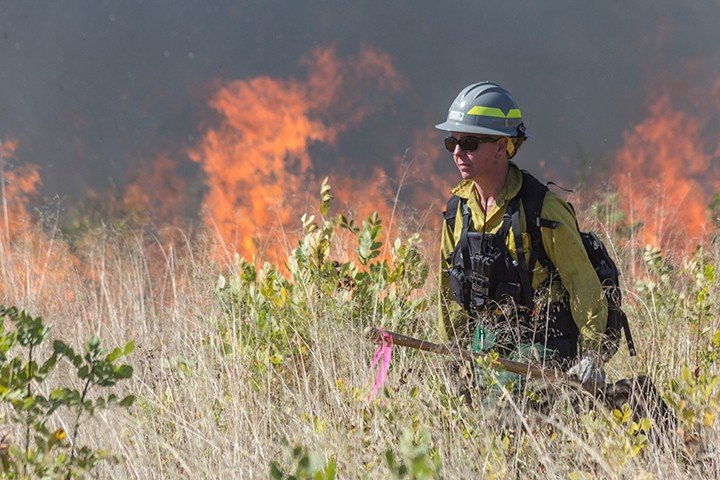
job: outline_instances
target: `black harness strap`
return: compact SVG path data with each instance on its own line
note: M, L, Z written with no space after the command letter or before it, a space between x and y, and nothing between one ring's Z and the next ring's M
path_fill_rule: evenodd
M526 262L525 253L522 237L522 231L520 223L520 212L519 205L520 201L517 195L510 202L505 213L511 217L513 234L517 256L516 262L519 269L519 274L521 285L523 302L525 307L532 308L533 302L533 295L532 288L531 273Z
M523 207L525 212L526 226L526 230L530 237L531 241L531 256L529 264L530 268L534 268L535 263L539 261L545 270L552 276L557 272L556 268L548 256L543 245L540 227L555 229L559 224L559 222L541 218L541 210L545 195L548 190L547 186L543 184L523 169L523 181L520 193Z
M459 243L460 243L464 274L466 279L470 280L472 273L472 267L469 248L468 234L471 221L470 209L465 201L461 201L463 219L461 235ZM464 305L466 311L470 311L470 294L464 296L466 305Z
M556 269L545 251L540 231L540 227L553 228L558 227L558 222L545 219L540 217L543 200L549 188L527 172L523 170L523 177L521 190L509 203L506 214L512 216L512 227L517 255L517 263L521 284L523 301L527 307L532 308L533 304L532 278L535 264L539 261L552 277ZM527 232L531 239L529 262L525 258L525 250L522 239L522 231ZM525 230L523 230L520 219L520 200L525 213Z
M623 312L621 312L621 322L622 326L625 336L630 356L636 356L636 351L634 343L630 329L628 320L627 315Z
M451 232L454 232L454 228L456 216L457 216L458 204L462 203L466 203L464 199L454 194L447 202L445 211L443 212L443 216Z
M527 172L523 170L523 182L520 194L523 204L527 225L527 231L531 238L531 250L530 265L534 266L538 260L550 275L547 281L552 281L552 277L557 274L557 269L548 256L543 244L540 227L556 229L560 223L540 217L544 197L549 188ZM617 308L621 323L631 357L636 354L635 348L626 314L618 307L612 306L609 301L608 308ZM576 229L581 232L577 222L577 217L575 214ZM568 203L574 215L575 211L572 204Z
M462 230L460 238L460 245L463 261L463 267L465 271L466 278L470 278L471 270L472 272L470 257L468 235L470 224L470 210L466 203L462 201L463 219Z
M503 217L503 222L501 226L496 235L498 238L505 239L510 231L512 224L512 218L510 214L507 209Z

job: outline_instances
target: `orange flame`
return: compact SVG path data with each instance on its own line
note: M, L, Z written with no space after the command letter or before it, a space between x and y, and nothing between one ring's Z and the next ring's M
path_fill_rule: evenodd
M688 112L676 109L669 95L664 94L649 106L649 116L631 130L625 133L623 146L616 157L616 174L623 207L632 222L643 222L642 235L645 242L664 249L687 250L694 248L694 243L702 239L710 222L708 216L708 205L720 186L720 172L712 167L720 151L708 144L702 133L706 120L698 111Z
M38 222L33 221L28 210L29 204L36 198L38 189L42 184L39 167L28 163L12 170L6 170L6 160L15 156L18 145L16 139L3 140L0 155L2 174L2 212L0 216L2 220L2 231L0 238L0 292L5 301L16 302L22 305L44 303L53 298L71 299L73 292L66 287L67 279L75 273L75 257L68 252L67 245L57 239L53 233L47 236Z
M12 170L6 169L6 160L14 156L18 146L18 141L12 137L3 141L0 145L0 160L2 171L2 204L2 222L3 234L7 241L26 223L29 217L27 209L30 202L37 194L37 190L42 184L38 166L28 163Z
M204 199L206 223L216 230L227 245L247 257L256 256L262 248L260 232L264 242L273 237L283 237L288 229L295 229L306 202L306 194L315 190L317 170L309 153L309 146L319 143L333 145L338 135L364 119L378 101L369 101L365 92L370 91L379 96L397 90L402 83L387 54L368 48L346 61L339 60L333 47L316 51L302 62L308 69L308 78L304 80L262 77L234 81L222 87L213 96L209 104L221 117L219 126L207 130L198 146L190 152L190 157L201 164L207 179L208 191ZM332 180L336 197L378 199L377 181L351 180L345 173L339 181ZM330 174L342 167L340 159L337 166L331 167ZM273 258L273 246L265 255ZM382 172L375 171L376 178L382 178ZM382 209L378 202L374 209Z

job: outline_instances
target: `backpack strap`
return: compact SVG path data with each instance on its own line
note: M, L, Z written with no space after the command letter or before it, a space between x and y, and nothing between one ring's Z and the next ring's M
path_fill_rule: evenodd
M542 241L541 227L555 229L560 223L540 217L544 198L549 188L525 170L522 170L523 177L521 190L518 195L521 199L525 214L526 226L526 230L530 237L531 241L531 253L529 265L532 268L538 260L550 275L554 274L557 270L547 254Z
M462 229L459 244L461 251L463 263L463 268L466 280L470 278L472 271L469 248L468 232L470 227L471 219L471 213L467 204L467 200L454 194L448 201L443 215L446 223L451 232L454 233L455 220L457 216L458 206L460 206L463 218L462 225ZM464 306L469 309L469 304Z
M523 177L521 189L515 197L509 201L506 213L511 219L518 264L521 284L523 303L530 308L533 306L532 271L536 262L540 261L541 265L552 275L557 270L546 252L542 242L541 227L554 228L558 227L558 222L545 219L540 216L543 200L549 188L523 169ZM529 262L526 262L522 234L523 230L529 234L531 241ZM520 216L520 201L525 213L525 230L521 227Z
M464 278L469 281L472 276L472 265L470 255L468 235L471 221L471 213L466 201L461 201L462 212L463 218L461 235L459 242L463 264ZM466 311L470 311L470 294L465 295L465 301L463 306Z
M545 195L548 191L548 187L526 171L522 170L523 177L521 190L516 197L520 197L525 212L526 222L526 230L531 239L531 250L529 266L534 266L537 260L547 270L551 277L557 273L557 269L548 256L543 244L540 227L556 229L560 222L545 219L540 216ZM616 308L620 318L620 323L625 335L630 355L634 356L636 352L626 315L620 308L619 301L612 307L608 298L608 308ZM515 241L519 260L521 257L522 247L522 241L519 224L519 220L513 220L513 231L515 235ZM530 281L531 273L528 268L521 268L521 278L523 291L527 290L525 284ZM576 229L581 233L575 214ZM580 233L584 243L586 234ZM569 204L571 209L575 215L574 207ZM523 263L518 261L519 265L523 267ZM584 245L587 252L589 247ZM513 216L520 216L516 212ZM512 208L510 203L508 209Z
M525 259L525 252L522 237L522 230L520 224L519 208L520 200L519 195L511 199L506 210L505 217L510 219L515 245L517 255L517 259L514 263L519 267L522 297L522 301L525 306L531 308L533 303L533 298L531 274Z
M444 210L443 214L445 221L451 232L454 232L454 227L458 209L458 204L465 204L467 200L455 195L454 195L448 200L445 211Z

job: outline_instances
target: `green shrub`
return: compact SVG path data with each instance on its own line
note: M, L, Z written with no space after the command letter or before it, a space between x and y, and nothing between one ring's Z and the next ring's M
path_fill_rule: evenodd
M116 348L109 352L101 348L99 339L95 336L88 340L82 353L76 353L72 347L60 340L53 341L51 353L45 344L50 330L41 317L35 317L14 307L0 306L0 401L11 408L7 419L15 433L16 442L11 441L12 432L6 432L0 447L0 461L4 478L82 478L104 460L117 461L117 457L107 451L80 444L78 437L81 425L98 411L113 407L130 407L136 398L131 394L121 399L115 394L104 396L100 390L115 386L117 382L132 377L132 366L117 363L120 358L132 352L134 343L128 342L122 349ZM50 382L49 377L59 366L68 364L74 369L78 381L76 386L56 386L46 397L41 393ZM58 417L68 419L69 429L52 425Z
M385 455L387 466L394 478L418 480L442 478L440 474L441 463L439 453L431 447L431 438L427 431L413 433L411 429L406 429L400 435L396 452L392 449L386 450Z
M249 261L238 257L233 272L219 277L216 292L224 314L217 322L223 341L222 351L226 354L233 353L234 348L240 349L239 355L250 359L255 372L261 374L271 368L306 355L312 347L313 331L319 318L346 318L352 327L360 329L372 324L401 329L427 307L426 299L415 293L426 281L429 271L418 250L420 239L416 234L404 242L398 238L383 256L383 224L375 212L357 227L354 220L344 215L328 216L332 198L327 180L322 183L319 216L305 214L301 219L304 233L283 268L266 263L259 269ZM341 252L348 235L357 245L351 258L342 260L333 257L336 252Z
M280 462L272 461L270 467L270 475L273 480L334 480L336 477L336 462L334 458L330 458L327 462L323 461L317 454L308 451L307 447L301 446L297 446L290 448L286 441L284 443L284 455L285 459L284 464L289 465L288 467L283 467Z

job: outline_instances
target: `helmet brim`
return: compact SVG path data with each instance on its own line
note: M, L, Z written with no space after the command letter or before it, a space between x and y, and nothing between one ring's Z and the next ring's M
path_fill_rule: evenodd
M451 121L447 121L435 126L437 129L450 132L470 133L477 134L482 134L494 136L513 137L517 136L517 128L513 128L514 131L494 129L478 126L472 126L459 122Z

